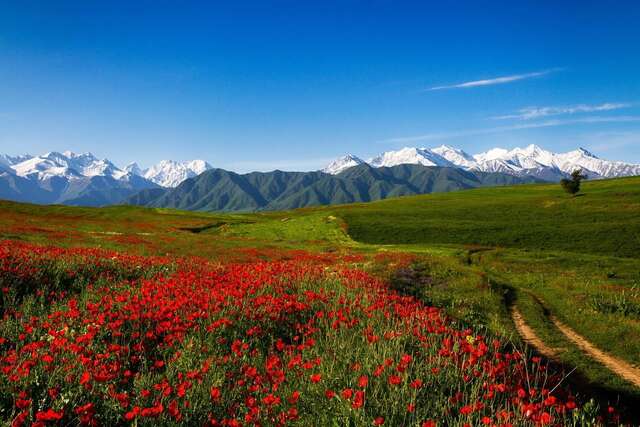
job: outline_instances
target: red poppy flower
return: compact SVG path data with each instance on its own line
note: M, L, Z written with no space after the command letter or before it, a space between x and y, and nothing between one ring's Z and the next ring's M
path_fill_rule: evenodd
M367 387L368 383L368 377L365 375L363 375L359 377L358 382L358 387L363 388Z
M45 411L41 411L36 413L36 420L39 421L45 422L50 421L57 421L61 420L64 414L64 411L54 411L54 410L50 408Z

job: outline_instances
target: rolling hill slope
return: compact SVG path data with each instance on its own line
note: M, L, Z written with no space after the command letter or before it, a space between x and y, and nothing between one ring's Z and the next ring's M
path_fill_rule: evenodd
M463 244L571 251L640 258L640 177L590 181L583 183L583 194L576 197L567 196L558 184L487 188L470 191L446 193L386 200L368 204L346 206L335 208L336 214L344 219L353 238L366 243L387 244Z

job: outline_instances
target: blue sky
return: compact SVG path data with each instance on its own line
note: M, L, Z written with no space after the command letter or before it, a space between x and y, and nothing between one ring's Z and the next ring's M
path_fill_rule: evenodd
M640 1L405 2L388 0L171 2L167 1L0 1L0 152L37 154L54 150L89 151L123 165L135 159L145 167L163 158L182 160L201 157L216 166L240 171L282 169L306 170L321 167L330 159L348 152L364 157L405 146L435 146L445 143L476 153L496 146L511 147L533 143L558 151L584 146L603 158L640 162Z

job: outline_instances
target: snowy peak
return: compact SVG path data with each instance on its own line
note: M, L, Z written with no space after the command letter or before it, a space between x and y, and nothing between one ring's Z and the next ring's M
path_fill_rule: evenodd
M439 155L453 164L460 167L467 168L473 166L475 163L475 159L470 155L464 151L447 145L442 145L431 150L435 153Z
M536 145L532 144L523 148L517 147L511 150L499 148L495 148L486 152L475 155L476 164L470 167L473 169L488 172L496 172L513 171L514 174L524 170L532 170L544 168L556 169L555 154Z
M335 175L339 173L352 167L360 165L365 163L363 160L356 156L348 154L333 161L322 170L322 172Z
M157 164L144 171L143 176L147 179L163 187L176 187L185 180L196 176L207 170L212 169L212 166L203 160L194 160L187 162L179 162L171 160L162 160Z
M77 154L66 150L64 153L54 152L49 152L37 157L23 156L26 160L10 165L18 176L27 177L35 177L41 180L56 177L72 178L99 176L107 176L117 179L121 179L127 174L109 161L105 159L100 160L90 153Z
M501 148L494 148L489 151L477 154L472 157L478 162L488 161L493 160L499 159L507 155L509 152L508 150Z
M403 164L418 164L428 166L455 167L471 171L505 173L518 176L533 176L543 180L554 180L559 177L565 176L577 169L581 169L591 178L607 178L636 175L640 175L640 165L621 162L602 160L584 148L562 153L556 153L546 150L534 143L523 148L517 147L510 150L502 148L495 148L472 156L460 149L445 145L430 149L424 148L406 147L396 151L387 151L367 161L373 167L393 166ZM338 167L343 164L349 164L348 159L356 156L345 156L331 163L324 171L343 170ZM347 167L355 166L354 163Z
M128 164L122 169L126 172L136 176L141 176L145 173L144 172L139 166L136 162L133 162Z
M201 174L207 170L212 169L212 166L210 164L203 160L196 159L185 163L183 163L186 167L188 169L192 171L197 174Z
M511 163L519 168L526 169L530 169L537 168L541 166L547 166L549 167L554 165L554 154L537 146L532 144L524 148L517 147L510 151L500 159Z
M587 157L591 157L597 159L599 158L586 149L582 147L580 147L574 151L580 153L580 155Z
M175 187L186 179L197 175L213 167L203 160L194 160L186 162L178 162L170 160L164 160L148 169L143 169L135 162L128 164L125 168L120 168L107 159L99 159L91 153L77 153L70 151L59 152L53 151L38 156L24 155L12 157L4 154L0 154L0 173L9 173L23 177L42 181L56 177L72 180L90 177L109 177L122 182L143 181L147 180L164 187Z
M536 145L530 145L524 148L515 148L511 150L496 149L474 156L478 163L472 169L490 172L497 171L502 172L506 169L511 169L513 174L532 174L544 179L551 172L558 174L569 174L575 170L582 169L590 178L608 178L621 176L640 175L640 166L626 163L602 160L583 148L563 153L555 153L544 149Z
M391 151L385 152L369 160L368 162L371 166L378 167L389 167L404 164L418 164L426 166L435 166L450 167L454 165L442 156L429 149L406 147L397 151Z
M545 174L551 171L556 171L561 174L569 174L575 170L582 169L590 178L606 178L635 175L640 175L640 165L604 160L600 159L587 150L582 148L564 153L554 153L543 149L538 146L532 145L524 148L516 148L503 154L498 160L504 162L518 174L530 173L533 169L537 170L536 174ZM479 162L477 169L486 171L486 162Z
M61 153L53 152L40 156L31 158L12 166L12 168L18 176L25 177L32 177L39 180L43 180L55 177L74 178L82 177L79 172L69 167L68 163Z

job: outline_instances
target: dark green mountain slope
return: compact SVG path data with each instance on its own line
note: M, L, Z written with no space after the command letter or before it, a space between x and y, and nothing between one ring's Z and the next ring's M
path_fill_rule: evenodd
M242 175L220 169L214 169L205 172L197 177L185 181L175 188L162 193L147 192L146 198L139 194L127 200L128 203L156 207L167 207L191 210L218 211L252 211L264 209L271 201L301 191L327 175L317 172L304 173L300 172L288 172L276 171L268 173L253 173Z
M170 190L170 189L160 187L156 188L145 189L134 194L127 198L127 204L133 205L137 205L142 206L148 204L152 200L158 199Z
M210 170L194 178L186 180L176 188L163 191L144 191L126 199L126 203L145 206L210 211L237 211L282 210L311 206L371 201L400 196L452 191L487 186L539 182L534 178L522 178L504 174L471 172L453 168L429 167L418 165L403 165L392 167L374 168L366 164L351 168L337 175L331 175L320 172L289 172L277 171L265 173L255 172L242 175L220 169Z

